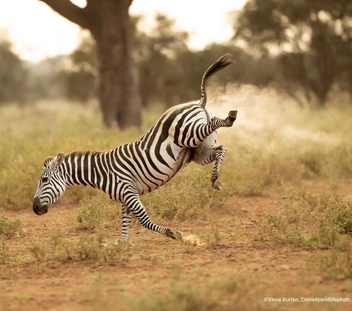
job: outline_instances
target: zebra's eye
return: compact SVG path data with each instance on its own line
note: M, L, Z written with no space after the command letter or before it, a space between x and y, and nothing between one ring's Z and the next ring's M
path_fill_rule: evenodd
M41 178L43 183L47 183L49 180L49 178L47 177L43 177Z

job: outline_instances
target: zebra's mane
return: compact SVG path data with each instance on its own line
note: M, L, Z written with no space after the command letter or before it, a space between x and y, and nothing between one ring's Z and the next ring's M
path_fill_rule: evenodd
M105 151L99 151L93 150L95 151L87 150L85 151L74 151L66 155L65 156L66 160L69 157L74 158L76 157L87 156L91 155L92 156L100 154L105 153Z
M91 155L92 156L104 153L104 151L92 151L88 150L86 151L74 151L70 153L65 155L65 159L79 157L83 156L87 156ZM55 157L49 156L44 160L43 165L44 167L48 167L48 166L52 161Z
M50 157L46 158L43 162L43 166L46 167L49 165L54 158L55 157Z

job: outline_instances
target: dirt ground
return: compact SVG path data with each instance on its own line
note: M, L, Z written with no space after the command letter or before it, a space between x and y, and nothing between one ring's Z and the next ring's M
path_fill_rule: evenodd
M277 245L271 242L258 242L258 229L268 213L274 212L284 203L285 197L278 191L266 193L258 197L232 197L227 203L231 208L223 212L213 212L204 220L191 220L180 222L162 223L183 232L184 236L193 235L199 237L199 245L191 245L171 240L143 228L137 222L133 222L130 232L130 243L129 258L120 262L113 266L107 265L96 266L88 261L59 261L52 263L36 261L29 251L34 240L46 240L49 230L61 230L67 239L75 239L82 233L72 221L76 207L59 205L53 208L44 216L38 217L31 210L20 212L3 212L8 217L21 219L24 235L6 240L11 253L22 259L22 264L0 264L0 310L134 310L132 299L157 299L175 285L190 286L201 292L216 281L233 283L236 288L236 292L238 305L233 305L233 310L352 310L352 303L320 302L282 302L283 298L319 297L333 297L352 298L352 281L344 280L327 280L314 268L318 261L318 256L324 254L327 250L306 250L287 245ZM352 200L352 182L346 181L341 188L340 193L345 199ZM309 183L308 188L318 188L323 191L331 185L322 183L318 185ZM264 297L280 298L281 302L264 302ZM111 230L111 240L118 239L120 233L116 230ZM224 293L222 298L225 302L227 297Z

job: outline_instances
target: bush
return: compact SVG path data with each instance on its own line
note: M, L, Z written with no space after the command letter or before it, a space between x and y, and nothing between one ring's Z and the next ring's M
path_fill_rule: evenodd
M97 196L93 197L82 200L81 206L78 210L77 216L77 220L81 229L87 230L95 230L109 227L113 227L115 228L120 227L121 213L121 207L117 203L102 197L102 194Z
M292 195L287 204L277 212L266 217L267 222L264 225L260 233L264 237L270 237L279 242L286 244L291 244L298 247L313 248L327 248L334 247L339 236L343 234L351 235L352 209L351 203L346 203L335 194L329 195L325 194L321 195L311 195L304 193Z
M325 279L334 280L348 279L352 280L352 254L350 249L344 252L339 252L333 251L328 254L324 256L321 256L319 262L318 267L321 273Z
M61 232L51 232L49 241L45 243L37 241L33 241L30 250L36 261L48 264L63 261L85 261L89 262L94 266L98 266L106 264L110 265L114 265L118 263L124 263L128 261L130 256L130 245L127 243L104 243L105 235L102 231L92 234L84 234L80 235L78 240L67 240Z
M18 235L21 233L21 227L22 225L20 220L19 219L11 220L5 216L0 216L0 236L4 236L8 238Z

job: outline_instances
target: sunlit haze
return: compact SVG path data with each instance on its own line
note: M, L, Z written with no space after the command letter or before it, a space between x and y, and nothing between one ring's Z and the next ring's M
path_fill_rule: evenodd
M0 36L7 35L14 45L14 49L24 60L36 61L60 54L70 53L77 45L80 35L80 27L68 21L52 10L44 3L37 0L12 0L10 1L0 1ZM181 30L187 30L190 34L189 47L195 49L202 49L210 42L226 42L233 34L228 13L242 8L246 0L220 0L216 1L188 0L167 1L163 0L134 0L130 9L131 15L144 15L143 28L145 30L151 27L155 13L159 12L167 15L176 21L176 27ZM71 1L84 7L85 0Z

